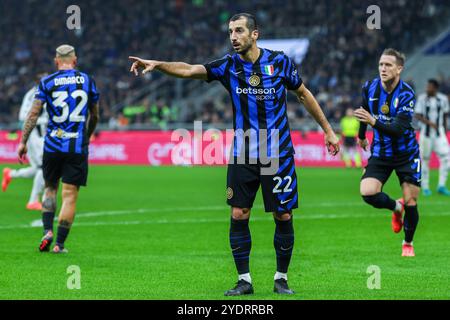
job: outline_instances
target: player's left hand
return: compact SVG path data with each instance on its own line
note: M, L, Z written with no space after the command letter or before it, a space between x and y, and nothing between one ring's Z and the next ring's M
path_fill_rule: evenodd
M335 134L334 131L331 131L325 134L325 142L328 152L333 156L337 155L340 149L339 142L339 140Z
M374 126L376 121L374 117L366 110L363 108L361 107L354 111L354 113L355 117L361 122L368 124L369 124L372 126Z
M25 144L21 142L18 147L17 154L18 152L18 160L20 164L23 164L25 160L25 157L27 153L27 148L26 144Z

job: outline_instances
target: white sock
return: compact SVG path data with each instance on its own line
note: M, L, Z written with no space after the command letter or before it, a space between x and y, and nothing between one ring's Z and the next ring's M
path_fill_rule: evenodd
M25 168L17 170L12 170L10 175L11 175L12 178L31 178L35 175L36 171L36 168L30 166L30 167Z
M42 169L39 169L34 178L33 185L29 201L29 203L39 202L39 195L43 192L45 185Z
M396 206L395 211L397 212L401 212L402 208L402 203L401 205L400 201L396 200Z
M439 182L438 186L441 187L441 186L445 187L446 185L448 173L448 155L444 155L439 157L440 162L439 175Z
M404 240L403 239L402 245L407 244L412 246L413 244L413 242L409 243Z
M244 280L249 283L252 283L252 279L251 278L250 273L246 273L244 274L240 274L238 278L238 280Z
M287 280L285 281L289 280L287 278L287 273L282 273L277 271L274 276L274 280L283 279Z
M429 160L422 159L421 163L422 175L421 187L425 190L429 190Z

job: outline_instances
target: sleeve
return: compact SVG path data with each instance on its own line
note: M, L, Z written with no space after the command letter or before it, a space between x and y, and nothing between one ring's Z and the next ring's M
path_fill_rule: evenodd
M399 104L397 108L398 112L393 121L393 122L388 124L377 121L375 123L374 128L388 135L398 138L402 136L406 130L413 128L411 124L413 118L415 101L415 95L413 90L403 92L399 97Z
M47 102L47 97L48 97L45 86L42 80L41 80L39 84L37 89L36 90L34 98L38 100L40 100L45 103Z
M90 93L91 102L93 103L97 103L99 100L99 96L100 96L98 91L97 88L96 84L93 78L91 76L90 79Z
M29 112L31 109L34 100L35 92L36 94L36 89L31 89L33 90L28 91L24 97L20 108L19 115L19 121L25 121Z
M368 96L368 88L369 82L367 81L362 88L362 101L361 105L366 111L370 112L368 103L368 99L367 94ZM366 123L360 123L358 135L358 137L361 141L362 140L366 139L366 135L367 125Z
M207 71L207 83L211 82L215 80L219 80L224 77L227 67L229 60L230 55L227 55L223 57L223 58L209 62L205 64L204 65Z
M303 82L299 74L297 67L293 61L287 56L285 54L285 66L284 70L285 78L285 84L288 90L296 90L301 86Z
M367 81L362 88L362 92L361 96L362 100L361 105L366 111L370 112L369 108L368 99L368 95L369 81Z
M420 96L418 99L416 105L415 103L414 113L419 114L424 114L424 110L425 102L424 96Z
M391 123L387 124L388 123L383 123L376 120L374 127L376 129L390 136L397 138L401 137L405 132L407 130L411 128L411 119L405 114L399 114L393 119L395 120Z
M412 120L414 113L415 101L416 103L415 95L414 91L410 90L412 91L406 91L400 94L398 98L399 100L397 108L397 116L402 115Z
M450 109L448 97L446 96L444 96L444 106L443 111L444 109L444 114L446 114L450 113Z

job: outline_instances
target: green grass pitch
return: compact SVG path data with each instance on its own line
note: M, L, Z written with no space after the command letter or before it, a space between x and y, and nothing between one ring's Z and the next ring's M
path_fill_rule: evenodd
M24 209L31 187L31 180L13 180L7 192L0 195L0 299L224 299L223 292L236 282L236 272L228 244L229 210L225 203L226 167L146 167L90 166L89 187L81 189L76 219L66 244L70 252L66 255L40 254L37 249L41 236L41 228L31 226L41 215L37 212L31 212ZM415 242L416 258L401 258L401 243L403 234L394 234L390 228L390 212L373 209L363 203L359 195L360 170L298 168L300 207L294 214L296 240L289 275L290 286L297 292L295 296L281 297L272 293L275 256L273 245L274 224L271 215L263 212L261 195L257 197L250 224L253 242L250 264L256 294L243 298L226 298L231 299L450 299L450 199L436 195L420 199L420 220ZM379 266L381 273L381 290L369 290L367 268L372 265ZM72 265L80 266L81 274L81 289L69 290L67 268ZM394 197L400 197L397 179L394 174L384 190ZM432 182L436 183L436 172L432 172Z

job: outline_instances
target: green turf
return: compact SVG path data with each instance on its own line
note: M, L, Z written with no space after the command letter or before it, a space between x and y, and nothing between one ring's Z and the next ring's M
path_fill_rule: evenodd
M226 167L125 167L91 166L88 188L81 189L77 217L66 244L71 253L66 255L40 254L37 249L41 234L40 228L30 227L32 221L40 218L40 213L23 210L31 187L31 180L14 180L7 192L0 195L0 299L224 299L223 292L237 280L228 242L229 210L225 203ZM404 258L400 257L402 234L393 234L390 228L390 212L374 210L363 203L358 193L360 171L339 169L301 169L297 170L299 178L300 207L295 213L296 242L289 275L290 286L298 292L295 296L281 297L272 293L275 253L272 245L274 226L271 216L263 212L261 198L259 194L252 215L251 228L253 241L251 265L255 294L247 299L450 299L450 199L436 195L420 199L420 224L415 240L416 258ZM67 268L72 264L81 268L81 290L67 290ZM381 290L367 289L367 269L371 264L381 268ZM401 195L394 175L384 189L394 197ZM436 182L436 172L432 172L432 182Z

